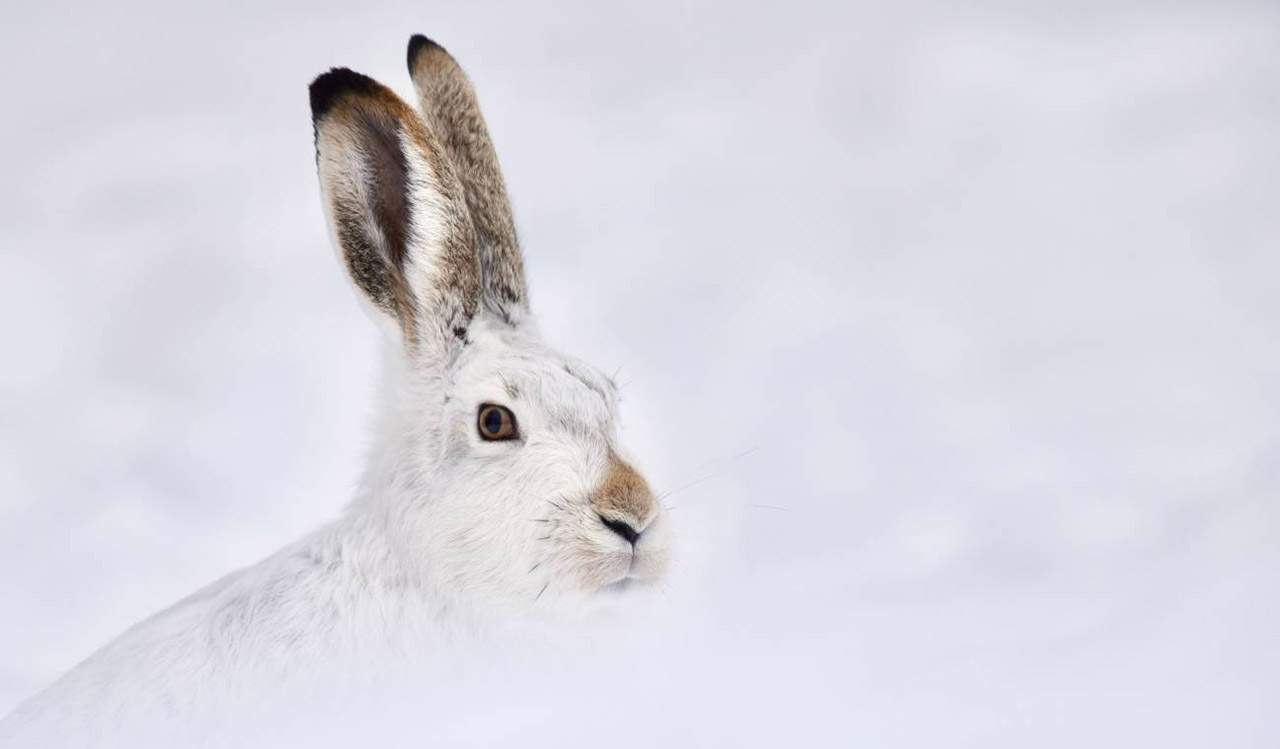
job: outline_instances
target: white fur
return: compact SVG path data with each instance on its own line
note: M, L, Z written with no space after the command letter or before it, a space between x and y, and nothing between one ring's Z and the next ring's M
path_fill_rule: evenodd
M266 685L304 684L319 664L350 679L375 678L377 668L398 657L426 657L449 641L528 620L531 613L572 611L601 593L602 585L629 577L655 579L666 565L666 529L661 515L651 523L631 554L625 542L602 525L587 500L607 469L607 452L616 442L615 390L608 378L547 348L530 329L515 329L482 316L471 327L468 344L446 379L423 374L397 346L391 346L376 442L361 490L342 517L255 565L229 575L127 631L13 713L0 726L0 739L53 728L59 733L106 732L138 720L193 718ZM481 402L507 403L516 412L523 441L483 442L475 432L476 407Z
M653 581L667 565L667 534L659 503L633 524L644 531L634 548L604 525L591 501L619 459L615 387L606 376L547 347L522 309L510 325L482 307L461 340L402 342L400 328L386 325L388 345L375 442L359 492L341 517L250 568L235 572L130 629L0 722L0 739L17 746L46 745L48 736L103 737L153 719L195 720L229 703L252 701L266 691L289 692L321 678L374 679L387 664L440 655L459 638L575 612L614 594L623 580ZM444 225L427 162L406 146L412 171L413 234L407 275L421 308L429 314L440 294L439 252L431 244ZM331 201L349 200L362 204L360 163L340 140L318 133L322 190L331 221ZM477 411L482 403L504 404L516 414L521 440L486 443L476 432ZM387 311L370 308L375 319L386 322Z

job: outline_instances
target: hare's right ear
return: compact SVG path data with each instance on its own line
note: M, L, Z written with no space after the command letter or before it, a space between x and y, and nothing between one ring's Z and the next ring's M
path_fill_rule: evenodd
M464 339L479 302L480 272L472 222L468 216L462 187L433 135L415 111L375 80L346 69L335 69L318 77L310 87L317 165L326 213L333 239L354 284L379 315L399 331L407 347L443 353Z

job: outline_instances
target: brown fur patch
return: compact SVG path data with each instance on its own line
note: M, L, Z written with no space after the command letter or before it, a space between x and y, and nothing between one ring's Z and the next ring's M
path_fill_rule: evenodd
M643 530L654 515L656 501L650 488L644 478L633 468L610 450L609 457L609 470L602 484L591 497L591 503L598 513L611 520L626 522L637 530Z

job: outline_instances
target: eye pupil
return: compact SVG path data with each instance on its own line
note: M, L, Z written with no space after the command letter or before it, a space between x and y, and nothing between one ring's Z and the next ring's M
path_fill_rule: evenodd
M503 415L499 409L495 408L491 408L487 410L484 419L484 423L485 431L493 435L501 434L502 429Z

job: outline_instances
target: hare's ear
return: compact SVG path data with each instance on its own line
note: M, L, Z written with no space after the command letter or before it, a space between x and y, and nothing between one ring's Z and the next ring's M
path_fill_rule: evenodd
M523 264L507 192L494 148L470 81L461 68L445 49L420 34L409 39L408 67L419 97L421 109L432 130L438 135L464 189L465 199L475 230L482 277L482 299L486 307L510 323L517 323L527 312L528 306Z
M326 212L334 242L355 285L376 311L400 331L407 347L441 353L465 339L466 330L478 307L480 276L473 226L467 214L462 187L436 138L414 110L378 82L346 69L335 69L318 77L310 87L317 165Z

